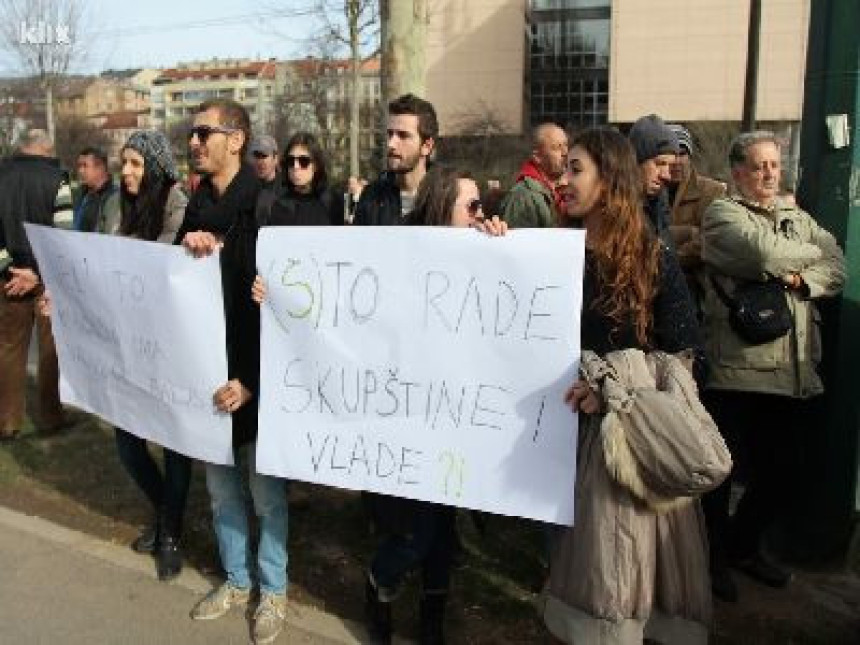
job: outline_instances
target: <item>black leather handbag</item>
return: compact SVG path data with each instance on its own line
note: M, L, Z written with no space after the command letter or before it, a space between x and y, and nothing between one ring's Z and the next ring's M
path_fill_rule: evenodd
M745 282L739 284L730 296L712 275L711 282L718 296L729 309L729 321L732 328L743 340L752 345L759 345L774 341L786 335L792 327L793 320L785 295L785 287L781 282L774 280L763 282Z

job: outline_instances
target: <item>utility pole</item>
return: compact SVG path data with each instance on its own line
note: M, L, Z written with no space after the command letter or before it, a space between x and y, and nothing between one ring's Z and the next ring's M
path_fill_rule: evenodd
M742 131L747 132L751 131L755 128L757 103L757 93L759 62L759 50L761 23L761 0L750 0L747 58L742 123Z
M801 159L798 201L825 228L834 234L845 252L849 275L845 290L840 298L822 302L824 354L822 370L826 391L822 407L821 424L809 428L803 440L807 464L797 475L804 483L805 495L795 503L795 525L788 533L798 554L822 557L844 554L860 505L860 477L858 473L858 436L860 432L860 398L858 394L858 357L860 353L860 244L860 177L860 53L860 2L841 0L815 0L811 6L801 139Z
M383 98L385 103L405 93L412 93L426 99L426 46L429 17L428 10L429 0L380 0L380 8L382 44Z

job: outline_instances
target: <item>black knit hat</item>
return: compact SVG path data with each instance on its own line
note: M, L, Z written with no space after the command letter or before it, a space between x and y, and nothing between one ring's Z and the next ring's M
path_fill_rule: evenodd
M680 148L677 136L658 116L653 114L641 118L634 123L629 133L628 137L636 152L637 163L641 163L662 154L680 154Z

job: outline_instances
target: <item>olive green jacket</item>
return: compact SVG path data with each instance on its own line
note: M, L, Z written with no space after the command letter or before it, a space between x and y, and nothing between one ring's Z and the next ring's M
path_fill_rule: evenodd
M505 198L501 207L503 218L511 228L550 228L556 226L556 219L551 191L538 181L530 177L525 177L516 183Z
M769 343L753 346L741 339L731 328L728 317L729 309L719 298L709 280L705 280L705 298L704 303L706 346L710 369L707 388L766 393L806 399L824 391L816 369L821 359L820 315L814 301L819 298L838 295L847 279L844 256L834 237L818 225L809 214L797 207L781 201L769 209L737 197L716 199L705 212L702 224L702 258L710 272L730 294L736 281L764 281L770 278L781 278L791 273L799 273L805 286L798 290L786 290L786 297L793 320L793 329L783 337Z

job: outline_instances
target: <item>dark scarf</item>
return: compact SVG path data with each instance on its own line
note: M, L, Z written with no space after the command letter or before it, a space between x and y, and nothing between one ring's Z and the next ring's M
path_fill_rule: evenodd
M207 231L224 238L236 227L246 228L254 225L254 211L257 195L260 189L260 183L250 165L243 164L228 186L223 195L218 196L209 176L203 178L191 198L186 208L184 220L175 240L179 244L186 233L194 231Z
M184 221L177 235L177 244L187 232L207 231L223 239L224 245L221 251L221 272L226 324L226 337L229 378L238 378L254 395L254 399L233 415L233 441L236 446L252 441L256 434L257 395L259 379L259 308L250 300L251 286L255 273L255 250L257 230L255 212L260 183L250 166L243 165L223 194L218 197L210 178L204 178L192 196L186 209Z

